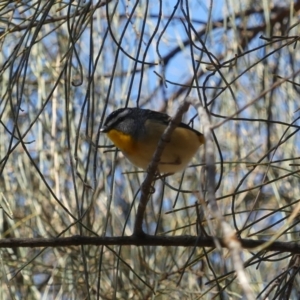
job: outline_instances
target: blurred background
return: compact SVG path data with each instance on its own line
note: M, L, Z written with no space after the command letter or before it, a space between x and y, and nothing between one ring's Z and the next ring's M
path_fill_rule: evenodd
M300 1L220 1L137 1L0 1L0 206L0 230L2 238L65 237L73 235L102 236L132 235L140 189L145 173L130 164L99 131L107 115L118 108L128 106L152 109L173 115L187 96L195 98L183 120L199 131L204 131L196 107L203 106L209 115L214 135L217 203L226 220L242 238L297 242L299 238L299 142L299 74L300 70L299 31L299 17ZM240 299L243 294L227 249L173 247L97 246L61 247L52 248L25 248L1 249L0 294L2 299L212 299ZM203 209L194 192L204 186L205 162L205 146L201 148L185 172L157 181L146 210L144 229L147 234L170 236L211 234ZM241 257L252 289L259 299L297 299L299 295L299 265L291 254L280 252L257 252L244 249Z

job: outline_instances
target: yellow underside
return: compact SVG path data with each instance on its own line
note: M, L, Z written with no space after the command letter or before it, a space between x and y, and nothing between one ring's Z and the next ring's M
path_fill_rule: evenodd
M161 173L174 173L183 170L198 150L199 146L205 142L203 136L198 136L195 132L181 127L177 127L172 134L171 141L167 143L162 154L158 168ZM114 129L110 130L107 134L110 139L134 165L143 169L146 169L152 158L161 136L166 128L159 123L151 123L151 130L148 130L146 139L138 141L134 141L132 137Z

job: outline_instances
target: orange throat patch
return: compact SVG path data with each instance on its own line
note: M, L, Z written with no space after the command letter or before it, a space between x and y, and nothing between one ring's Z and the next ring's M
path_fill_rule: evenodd
M116 147L128 154L131 154L135 152L136 148L136 144L132 137L129 135L117 130L113 129L108 132L107 131L107 135L111 141L115 144Z

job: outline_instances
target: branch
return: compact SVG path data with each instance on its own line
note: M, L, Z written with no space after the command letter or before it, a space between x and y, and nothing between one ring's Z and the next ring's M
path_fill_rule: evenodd
M154 179L161 156L167 142L169 142L172 134L175 129L179 124L181 122L182 116L188 109L190 102L184 101L180 106L177 111L174 117L171 119L169 124L161 137L156 150L149 165L147 169L147 174L145 179L142 184L141 189L141 194L137 212L135 224L134 229L134 235L143 235L142 224L146 208L148 202L151 189L151 185Z
M180 247L178 246L187 247L209 247L214 248L215 246L213 237L203 237L184 235L186 236L155 236L146 234L142 237L136 236L102 237L91 237L75 235L75 236L60 238L12 238L0 239L0 248L25 248L54 247L79 246L82 245L93 245L98 246L102 245L107 246L111 245L144 246L164 246L168 247L171 246ZM243 249L252 249L260 247L263 247L265 251L272 251L287 252L296 254L300 254L300 243L292 242L275 242L269 245L267 240L239 239ZM221 247L226 248L225 242L219 238L219 243ZM267 245L265 248L262 246Z

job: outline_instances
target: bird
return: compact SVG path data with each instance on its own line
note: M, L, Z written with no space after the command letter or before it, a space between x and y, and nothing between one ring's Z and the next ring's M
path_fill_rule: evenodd
M160 140L160 139L171 120L170 116L164 113L136 107L131 107L117 109L108 115L100 132L104 133L132 164L146 171ZM161 174L165 173L172 174L184 170L201 145L205 142L203 134L194 129L185 123L181 122L172 133L169 143L166 143L158 164L158 172Z

